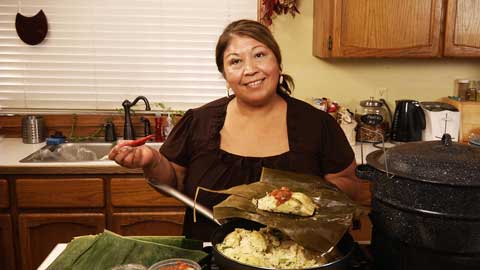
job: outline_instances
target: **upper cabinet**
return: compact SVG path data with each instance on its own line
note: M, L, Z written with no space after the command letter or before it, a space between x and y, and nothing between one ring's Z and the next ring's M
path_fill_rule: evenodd
M480 0L459 0L453 1L431 0L314 0L314 24L313 51L314 55L323 58L398 57L440 57L444 55L453 56L480 56L480 17L473 14L480 9ZM442 29L446 30L445 35Z
M470 57L480 57L480 0L449 0L446 14L445 47L444 56Z

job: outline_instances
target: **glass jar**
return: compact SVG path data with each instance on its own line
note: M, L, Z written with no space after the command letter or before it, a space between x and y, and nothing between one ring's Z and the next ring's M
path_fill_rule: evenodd
M390 131L391 114L387 104L386 104L384 100L379 101L374 99L372 96L370 99L366 100L360 102L361 108L360 113L357 118L358 124L357 141L366 142L370 142L374 143L379 142L386 141L389 135Z
M455 94L462 100L466 100L466 94L470 81L471 80L465 79L458 79L456 80L455 81Z
M479 102L480 102L480 81L477 81L476 97L476 101Z
M477 99L477 88L478 90L477 82L473 80L469 83L466 93L466 100L469 101L476 101Z

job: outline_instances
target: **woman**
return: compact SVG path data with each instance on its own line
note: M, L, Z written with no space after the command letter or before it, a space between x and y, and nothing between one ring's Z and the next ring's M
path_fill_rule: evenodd
M289 96L293 82L291 77L282 73L280 48L267 28L258 22L247 20L239 20L227 26L218 41L216 48L216 64L227 83L227 97L216 100L201 107L187 111L158 152L146 146L114 148L108 157L127 168L143 168L146 176L178 188L192 198L198 186L219 190L242 184L247 184L259 180L261 168L266 167L322 176L347 193L351 198L367 205L370 199L368 184L356 178L354 172L355 164L353 151L349 145L342 130L331 116L305 103ZM192 212L189 208L185 218L184 232L187 237L209 240L210 234L216 226L213 222L201 217L193 225ZM198 202L211 208L226 196L201 192Z

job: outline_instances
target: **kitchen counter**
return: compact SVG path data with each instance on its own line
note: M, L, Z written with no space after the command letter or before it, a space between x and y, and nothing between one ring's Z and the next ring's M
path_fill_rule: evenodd
M77 162L56 162L34 163L20 163L19 161L46 145L45 143L31 144L24 144L21 138L3 138L0 142L0 174L85 174L136 173L142 173L141 169L130 169L124 168L109 160L99 161ZM361 164L361 144L357 143L353 148L355 155L357 164ZM367 154L378 149L369 143L363 143L364 162Z
M100 161L76 162L60 162L28 163L20 163L19 161L46 145L45 142L36 144L24 144L21 138L4 138L0 142L0 149L1 153L0 158L0 174L97 174L136 173L134 174L142 173L142 169L129 169L121 167L113 161L108 160Z

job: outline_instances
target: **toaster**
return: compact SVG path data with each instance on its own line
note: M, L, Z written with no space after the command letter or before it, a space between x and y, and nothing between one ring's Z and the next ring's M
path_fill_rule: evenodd
M445 133L449 133L452 138L452 140L457 142L459 141L460 123L460 112L453 106L447 103L439 102L421 102L421 108L423 109L425 116L426 127L422 132L422 141L440 140Z

